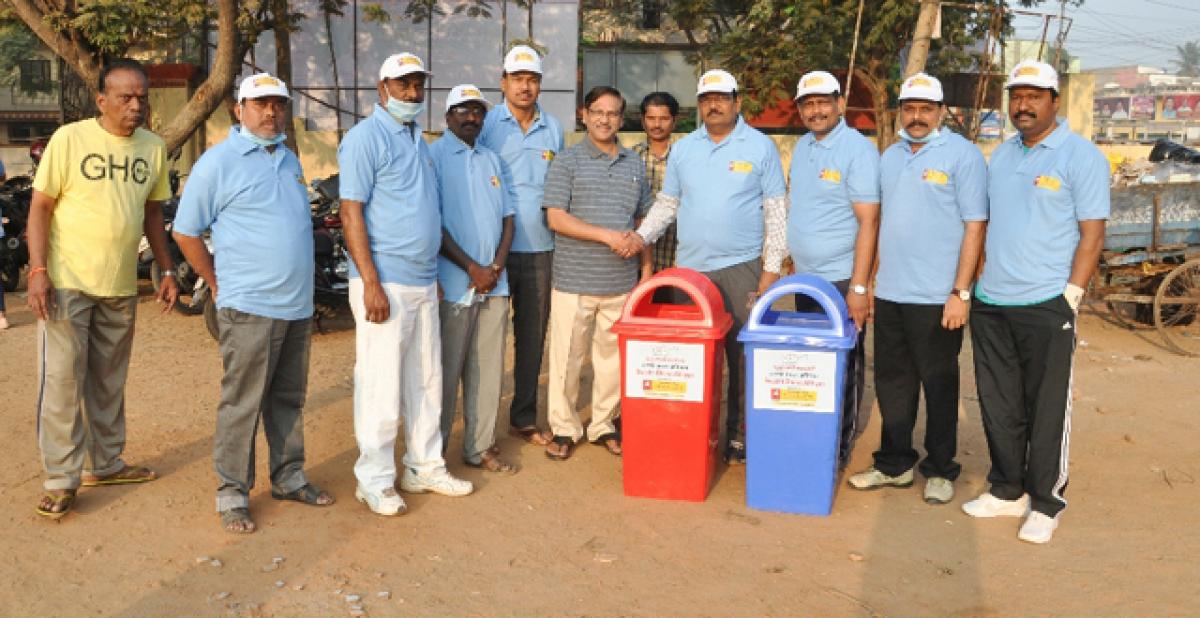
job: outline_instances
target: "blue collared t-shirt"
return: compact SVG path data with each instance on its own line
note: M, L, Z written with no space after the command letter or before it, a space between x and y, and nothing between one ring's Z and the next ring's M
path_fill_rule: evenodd
M373 114L347 132L338 150L340 174L340 198L365 203L364 213L371 254L381 282L417 286L434 284L437 273L437 255L440 247L441 233L437 182L432 159L417 124L406 126L394 119L382 106L375 104ZM361 276L352 261L350 276L354 278Z
M770 138L748 125L739 116L735 129L719 143L714 143L703 126L678 141L672 147L661 192L680 201L677 217L678 243L677 264L704 273L761 258L764 233L763 199L786 196L786 187L777 148Z
M282 144L273 153L241 136L235 125L226 139L203 154L191 170L174 222L174 229L184 235L198 237L210 228L218 288L217 306L275 319L294 320L311 317L313 313L313 245L311 213L301 167L297 157Z
M499 104L486 115L479 143L497 153L503 161L512 180L517 199L514 237L511 251L519 253L542 252L554 250L553 236L547 225L542 207L544 182L551 161L564 147L563 129L555 118L538 108L537 116L527 132L523 132L506 104Z
M1059 117L1057 129L1036 145L1026 151L1019 134L1001 144L992 154L988 171L989 223L985 247L986 257L977 292L980 299L993 304L1014 305L1037 303L1062 294L1069 279L1075 252L1080 238L1079 221L1106 220L1110 212L1109 164L1096 146L1070 131L1065 119Z
M797 272L817 275L829 281L842 281L851 278L854 261L854 251L859 225L852 203L879 203L879 156L875 145L840 119L837 125L821 140L816 140L813 132L802 136L794 147L790 168L790 206L787 235L789 251Z
M938 135L914 153L907 141L902 140L889 147L882 155L880 164L881 220L878 244L879 268L876 278L876 296L893 302L943 305L953 289L966 221L986 221L988 216L986 163L978 147L948 129L942 129Z
M474 261L485 266L492 263L499 248L504 218L515 214L515 195L499 158L493 151L478 145L472 148L448 130L429 147L435 166L441 199L442 225L460 248ZM438 278L447 300L454 301L461 299L471 285L468 273L444 256L438 255ZM508 296L507 272L502 270L498 282L488 296Z

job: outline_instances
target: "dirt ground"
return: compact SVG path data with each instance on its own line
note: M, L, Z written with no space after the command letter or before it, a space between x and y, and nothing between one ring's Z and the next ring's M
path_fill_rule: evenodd
M1016 540L1017 519L973 521L958 506L984 488L987 459L967 347L964 351L959 455L964 467L953 505L929 506L920 499L920 488L857 493L841 485L829 518L759 512L745 506L745 468L724 469L707 501L693 504L629 498L622 494L620 462L599 448L583 446L568 463L551 462L536 448L505 434L499 444L523 468L515 477L486 476L449 457L450 469L478 485L471 497L406 496L410 512L399 518L376 517L354 500L351 372L355 358L352 322L314 337L305 427L310 478L339 498L326 510L273 501L261 481L250 501L260 532L240 537L221 531L214 509L215 482L210 453L221 371L216 349L199 317L161 316L143 295L128 387L128 461L154 467L163 478L146 486L82 489L75 511L58 524L42 520L33 510L42 482L35 430L34 322L21 297L7 295L13 329L0 333L0 434L9 436L0 477L0 614L8 616L348 616L356 594L368 615L835 615L840 616L1195 615L1200 567L1200 448L1199 358L1181 358L1161 348L1154 333L1125 332L1088 310L1081 319L1072 423L1070 503L1053 543L1037 547ZM866 467L879 439L876 407L849 469ZM265 444L259 439L259 479L266 479ZM449 453L460 447L457 427Z

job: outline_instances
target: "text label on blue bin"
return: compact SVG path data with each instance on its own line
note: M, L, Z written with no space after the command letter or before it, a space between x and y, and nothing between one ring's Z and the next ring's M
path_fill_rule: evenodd
M817 352L771 349L754 349L753 406L759 409L829 413L834 413L837 357L836 352Z

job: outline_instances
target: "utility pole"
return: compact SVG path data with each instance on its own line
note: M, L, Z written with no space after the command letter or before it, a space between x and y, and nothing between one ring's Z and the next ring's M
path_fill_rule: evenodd
M939 0L921 0L919 13L914 32L913 40L904 73L905 78L924 70L927 60L941 3Z

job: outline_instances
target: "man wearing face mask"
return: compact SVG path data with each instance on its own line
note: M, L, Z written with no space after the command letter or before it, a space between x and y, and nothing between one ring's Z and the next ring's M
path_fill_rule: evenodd
M959 394L959 355L971 296L970 289L981 252L987 218L986 165L978 147L941 126L945 113L941 83L936 78L919 72L903 82L899 98L900 141L889 147L881 157L881 214L874 326L875 384L882 420L880 449L874 453L874 466L847 479L856 490L911 486L919 453L911 446L920 393L924 391L926 412L925 457L919 469L926 479L923 498L930 504L945 504L953 498L953 483L962 467L955 461Z
M754 299L778 280L786 252L786 189L777 148L769 138L747 124L740 114L741 99L734 76L717 68L702 75L697 87L698 107L704 125L673 145L662 189L632 240L651 243L660 237L672 221L678 220L678 265L704 273L717 287L734 322L725 339L728 385L726 396L726 444L723 459L732 464L745 463L744 427L743 348L737 337L748 316Z
M514 227L515 197L511 183L497 155L476 143L490 104L472 83L454 87L448 94L445 117L448 130L430 147L441 195L442 239L437 276L445 296L440 305L443 383L441 427L443 446L448 442L455 415L460 381L463 394L463 460L467 465L493 472L514 473L517 468L502 460L494 438L501 396L508 315L508 281L503 267L512 242Z
M549 445L552 435L537 426L537 396L550 308L552 251L555 245L542 208L543 190L550 162L564 146L563 130L556 118L542 111L538 101L542 76L542 61L538 52L527 46L517 45L505 55L500 85L504 98L503 104L488 114L479 140L482 145L499 154L512 180L517 198L513 244L505 265L512 302L514 346L514 391L509 413L510 429L528 442L542 446Z
M239 87L235 113L241 125L233 128L226 140L206 152L193 167L175 219L173 235L190 264L210 284L216 298L220 351L225 372L214 440L214 466L220 480L215 504L225 531L250 534L257 528L250 515L248 494L254 483L254 443L258 425L262 423L269 448L271 495L278 500L292 500L315 506L330 506L334 498L308 482L304 473L303 408L306 395L313 294L313 275L311 215L300 162L284 144L286 111L291 98L283 81L262 72L245 78ZM210 228L216 259L200 237Z
M840 463L845 466L858 431L860 407L865 383L865 330L870 319L871 291L869 287L879 223L879 157L875 145L846 124L843 117L845 102L836 79L829 72L813 71L802 76L798 83L795 99L802 121L809 132L798 140L792 155L790 175L790 207L787 230L787 244L797 272L816 275L827 280L844 295L849 313L859 330L858 340L848 359L844 384ZM819 306L806 296L797 299L797 311L820 312Z
M990 212L983 268L970 312L972 342L981 412L990 454L989 489L961 507L972 517L1025 517L1017 538L1032 543L1050 542L1066 503L1072 400L1071 390L1078 306L1099 262L1110 205L1109 166L1097 146L1069 130L1066 119L1057 117L1059 104L1057 71L1045 63L1027 60L1013 68L1007 82L1010 120L1020 133L998 146L991 156L988 173Z
M440 428L442 385L437 286L437 257L442 238L437 182L433 162L416 121L424 107L426 71L420 58L407 52L388 57L381 66L377 88L380 100L369 117L347 132L339 149L341 212L352 262L349 296L357 326L354 407L355 433L360 453L354 469L358 482L355 496L375 513L388 516L402 514L407 507L394 488L396 477L394 450L401 413L404 417L406 451L400 488L409 493L433 492L451 496L465 496L473 491L472 483L450 476L442 456L443 444Z

